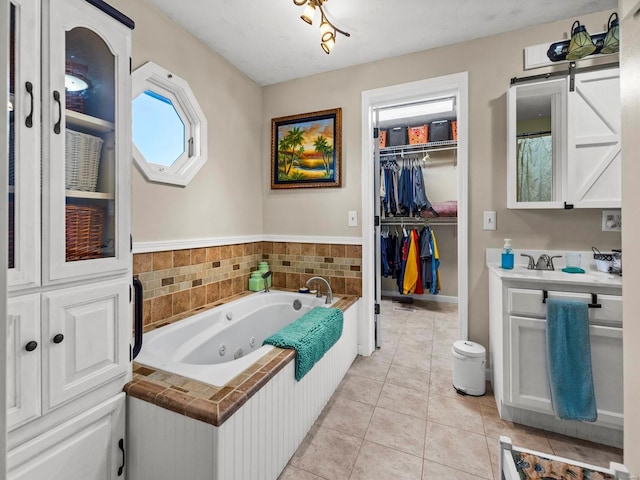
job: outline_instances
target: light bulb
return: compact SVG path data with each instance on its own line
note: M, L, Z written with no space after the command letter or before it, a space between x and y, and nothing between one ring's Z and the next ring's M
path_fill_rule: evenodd
M320 27L321 37L322 42L326 42L332 38L335 34L333 29L330 24L330 23L325 20L321 23Z
M311 25L312 25L314 16L315 14L315 5L311 2L313 1L309 1L301 17L302 20Z

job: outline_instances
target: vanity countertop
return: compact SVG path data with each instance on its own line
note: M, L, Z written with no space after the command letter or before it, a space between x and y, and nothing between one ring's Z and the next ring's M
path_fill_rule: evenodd
M595 263L592 259L592 252L582 252L582 262L581 267L586 271L582 274L578 273L574 274L562 272L562 268L565 266L563 257L555 261L556 270L527 270L526 257L521 257L519 253L530 253L536 258L543 253L551 255L562 255L564 252L551 252L514 250L515 258L515 264L513 269L501 269L500 264L501 249L487 249L487 266L489 270L503 280L537 283L546 283L581 286L596 286L600 288L622 289L622 276L597 271Z

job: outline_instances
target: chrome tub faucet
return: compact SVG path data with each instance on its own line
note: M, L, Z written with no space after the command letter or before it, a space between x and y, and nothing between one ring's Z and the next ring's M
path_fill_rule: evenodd
M305 285L309 287L313 281L318 282L324 283L326 287L327 292L326 297L325 304L330 304L333 302L333 298L332 291L330 285L328 281L322 277L315 276L308 279ZM317 293L316 295L319 299L322 295L320 289L321 288L317 288Z

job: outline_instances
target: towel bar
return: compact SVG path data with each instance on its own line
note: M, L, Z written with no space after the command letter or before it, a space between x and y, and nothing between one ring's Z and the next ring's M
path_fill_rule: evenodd
M597 294L593 293L591 294L592 302L587 306L590 308L602 308L602 305L597 302Z

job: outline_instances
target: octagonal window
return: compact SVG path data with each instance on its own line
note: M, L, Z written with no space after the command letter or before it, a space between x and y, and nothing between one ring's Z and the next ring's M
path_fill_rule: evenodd
M132 78L133 158L138 168L149 181L186 186L207 160L207 124L205 116L187 82L181 78L152 62L148 62L133 72Z
M170 99L150 90L147 90L134 99L132 112L133 120L133 141L148 162L170 167L185 152L185 127L183 122Z

